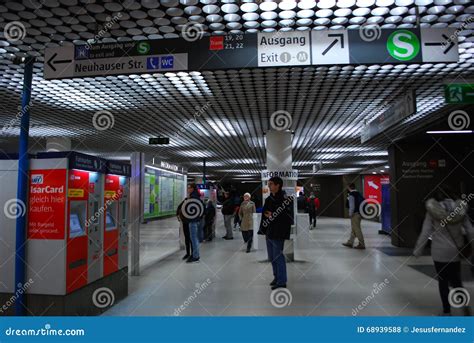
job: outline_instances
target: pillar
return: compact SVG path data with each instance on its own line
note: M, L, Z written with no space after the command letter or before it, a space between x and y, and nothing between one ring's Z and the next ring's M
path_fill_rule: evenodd
M139 276L140 272L140 225L143 220L143 196L144 174L144 163L145 157L144 153L135 152L131 154L131 162L132 172L130 180L130 211L129 230L130 234L131 264L130 268L132 276Z

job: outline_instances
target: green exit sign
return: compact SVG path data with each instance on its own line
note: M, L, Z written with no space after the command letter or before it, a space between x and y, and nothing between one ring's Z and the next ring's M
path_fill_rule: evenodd
M463 83L461 84L454 84L444 85L445 89L445 97L446 103L451 104L474 104L474 83Z

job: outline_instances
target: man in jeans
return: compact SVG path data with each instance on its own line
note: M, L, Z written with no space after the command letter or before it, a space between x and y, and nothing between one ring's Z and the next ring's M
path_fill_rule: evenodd
M363 196L356 190L354 183L351 183L348 188L348 192L349 191L347 200L348 204L347 205L349 209L349 216L351 219L351 235L349 239L346 243L343 243L344 246L352 248L356 237L359 241L358 245L353 248L358 249L365 249L365 244L363 235L361 227L361 220L360 209L361 205L364 200Z
M224 223L226 231L226 235L222 239L228 240L232 240L233 238L233 234L232 225L234 217L235 212L235 208L234 201L230 196L230 195L229 191L224 193L225 198L221 211L224 217Z
M294 213L293 208L293 198L287 196L285 192L282 190L283 182L280 177L273 177L268 181L268 186L270 190L270 194L265 201L262 212L262 220L260 226L259 234L265 234L267 247L268 257L272 265L274 279L270 284L272 290L279 288L286 288L287 280L286 261L284 253L284 241L290 238L291 228Z

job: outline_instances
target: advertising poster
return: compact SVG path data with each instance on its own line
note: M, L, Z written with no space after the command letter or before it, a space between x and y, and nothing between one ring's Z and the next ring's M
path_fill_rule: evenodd
M31 170L30 175L29 200L28 225L28 239L64 239L65 232L66 181L67 169L59 169L57 170Z

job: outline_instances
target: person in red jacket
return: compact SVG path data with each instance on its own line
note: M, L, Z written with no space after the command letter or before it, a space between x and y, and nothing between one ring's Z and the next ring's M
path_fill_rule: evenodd
M312 193L311 191L310 196L307 200L307 211L309 216L309 220L310 230L315 229L316 225L317 211L320 206L320 202L319 198L316 197L313 192Z

